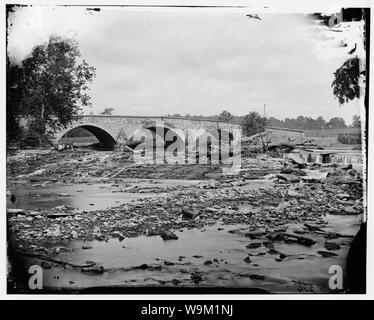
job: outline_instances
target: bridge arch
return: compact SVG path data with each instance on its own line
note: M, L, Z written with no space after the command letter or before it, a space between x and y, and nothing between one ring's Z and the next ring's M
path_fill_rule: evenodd
M145 128L151 131L153 135L153 137L160 132L161 132L163 136L160 137L163 139L164 145L166 147L172 143L178 141L182 143L185 141L184 134L179 133L177 129L172 128L165 126L159 126L155 125L157 126L152 126ZM166 138L169 132L171 133L173 137L173 141L166 141Z
M85 124L81 125L78 125L68 129L61 133L58 139L56 140L60 141L63 136L72 130L78 128L82 128L86 130L95 136L99 141L102 146L106 148L112 148L115 146L116 142L115 138L105 129L95 124Z

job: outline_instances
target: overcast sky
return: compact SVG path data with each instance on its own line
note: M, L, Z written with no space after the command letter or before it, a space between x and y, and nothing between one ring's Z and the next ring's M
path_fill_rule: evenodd
M262 113L266 103L266 115L279 118L294 117L301 115L316 117L321 115L327 119L338 116L350 123L353 115L359 113L359 105L357 101L340 107L332 92L333 72L349 57L347 53L358 39L346 40L344 34L324 30L305 15L260 14L261 20L247 18L244 13L199 11L195 12L129 11L105 8L98 12L89 12L83 8L61 7L27 7L18 9L12 17L13 24L10 30L8 41L8 52L15 61L20 61L29 54L35 45L47 40L50 34L73 37L78 40L82 55L87 62L96 68L97 75L91 89L93 112L98 113L106 107L113 107L117 115L164 115L168 113L199 115L219 114L224 109L236 115L242 115L254 110ZM349 44L347 48L338 47L339 36Z

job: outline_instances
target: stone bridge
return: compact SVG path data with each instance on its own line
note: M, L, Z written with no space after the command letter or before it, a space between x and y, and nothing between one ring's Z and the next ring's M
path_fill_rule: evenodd
M181 131L186 135L188 129L202 129L209 130L214 129L223 130L231 132L235 129L241 130L241 125L229 122L188 118L166 117L127 116L99 115L87 115L79 118L79 120L72 122L67 128L57 131L54 136L53 143L58 144L59 140L68 132L74 128L81 127L93 134L100 142L103 146L110 147L127 142L132 140L133 135L136 130L140 128L145 128L155 132L159 128L163 128L165 134L170 129L176 134Z

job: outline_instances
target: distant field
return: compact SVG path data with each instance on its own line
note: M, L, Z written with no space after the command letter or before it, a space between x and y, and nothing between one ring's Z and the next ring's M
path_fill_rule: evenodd
M356 128L345 128L341 129L337 129L317 130L303 130L305 133L305 137L319 137L323 138L325 137L336 138L339 133L361 133L361 130Z

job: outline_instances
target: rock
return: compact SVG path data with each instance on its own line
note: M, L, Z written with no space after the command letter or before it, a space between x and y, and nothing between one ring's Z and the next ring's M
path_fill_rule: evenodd
M62 252L68 252L70 251L69 248L63 247L56 247L54 250L56 254L58 254Z
M245 233L245 236L248 237L253 240L253 239L257 239L266 234L265 232L261 231L252 231L254 232L249 232Z
M96 274L100 274L104 273L105 269L104 269L103 265L95 263L95 264L91 266L87 266L81 267L81 271L85 273Z
M317 253L321 255L322 257L326 258L336 256L337 256L339 255L333 252L320 250L321 251L317 251Z
M61 235L61 231L60 231L59 227L50 227L52 228L48 228L45 230L43 231L45 232L47 237L57 237Z
M304 226L311 231L320 231L324 232L324 230L323 230L317 226L306 223L304 223Z
M79 233L75 230L72 230L71 233L70 232L72 238L77 239L79 237Z
M265 276L256 274L252 274L248 275L249 278L255 280L264 280L265 278Z
M206 260L204 263L204 265L211 265L212 263L212 261L210 260Z
M325 242L324 245L325 248L330 251L331 250L338 250L340 249L340 245L336 243L332 242Z
M161 232L160 235L163 240L178 240L178 236L172 232L168 230L165 230Z
M300 197L303 196L299 193L293 190L288 190L287 195L290 197Z
M338 193L340 194L336 194L336 197L340 199L349 199L350 197L351 196L347 193Z
M172 284L177 285L181 283L183 281L176 279L172 279L171 282Z
M52 263L44 261L41 262L41 267L44 269L51 269L53 265Z
M112 237L115 237L119 239L119 241L123 241L125 237L124 236L120 231L115 231L112 233Z
M246 246L246 248L251 249L253 249L258 248L262 246L262 243L258 242L253 242L255 243L251 243Z
M187 220L188 219L194 219L201 214L199 213L201 212L196 212L195 210L188 208L184 208L181 210L182 218Z
M344 214L349 215L356 215L359 213L351 206L347 206L343 208L343 210Z
M295 234L305 234L308 232L306 230L298 229L297 229L293 231Z
M7 211L8 214L14 215L21 214L25 214L25 210L22 209L8 208Z
M295 170L289 166L288 166L284 168L280 171L280 173L285 174L291 174L295 172Z
M28 215L36 217L40 215L40 212L38 211L28 211L27 214Z
M193 272L191 275L191 280L196 284L197 284L203 281L203 279L201 275L201 273L197 272Z
M297 168L305 168L307 165L307 163L298 156L297 156L294 154L289 154L287 158L289 160L294 164L295 164L299 167Z
M297 176L293 174L276 174L276 177L280 180L287 181L285 182L292 183L296 183L300 181L300 178Z
M47 218L53 219L58 218L70 217L71 215L67 213L51 213L53 214L49 214L48 213Z
M94 247L90 246L82 246L82 249L85 250L91 249Z
M251 261L250 257L246 257L246 258L242 260L247 263L251 263Z
M298 243L306 246L310 246L316 243L313 239L307 238L298 238L297 241Z

